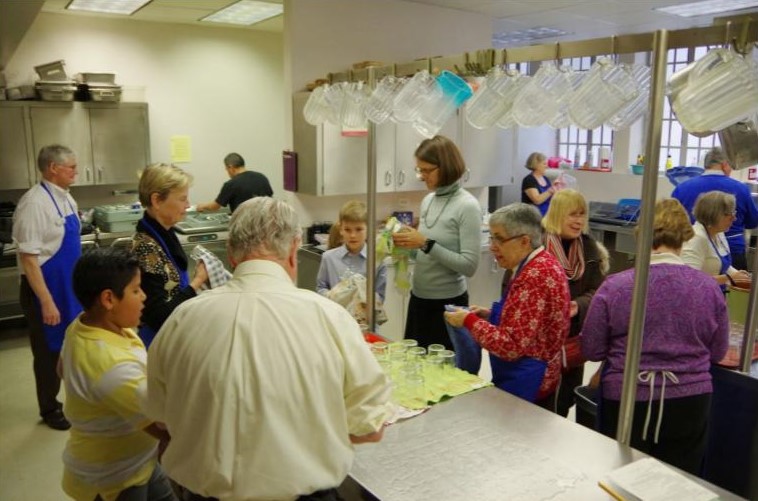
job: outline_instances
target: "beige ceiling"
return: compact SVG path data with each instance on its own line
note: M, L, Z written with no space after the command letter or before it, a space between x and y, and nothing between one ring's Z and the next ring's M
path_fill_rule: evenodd
M686 18L658 12L653 8L690 2L694 0L404 0L482 14L493 18L493 34L537 27L547 27L560 29L570 34L553 40L567 40L651 31L657 29L679 29L713 24L713 16ZM207 26L214 23L199 23L199 19L232 3L237 0L154 0L130 17L134 20L191 24ZM46 12L64 13L68 15L107 16L99 14L76 13L65 9L70 0L45 0L42 10ZM281 32L283 28L283 15L242 29L248 29ZM281 4L283 0L265 0ZM217 25L227 27L231 25Z

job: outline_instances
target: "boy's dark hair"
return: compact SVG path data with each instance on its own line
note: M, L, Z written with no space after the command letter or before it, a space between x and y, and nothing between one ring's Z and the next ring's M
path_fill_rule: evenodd
M117 298L122 299L126 287L139 271L139 265L137 257L128 250L120 247L105 247L92 249L85 251L76 263L73 273L73 288L78 301L85 310L89 310L95 306L102 291L111 289Z

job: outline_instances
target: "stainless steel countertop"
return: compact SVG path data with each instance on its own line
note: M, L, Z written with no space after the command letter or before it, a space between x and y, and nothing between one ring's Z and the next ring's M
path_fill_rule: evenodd
M616 225L604 223L594 222L590 221L589 226L591 229L614 232L624 234L634 235L636 226L636 224L630 225Z
M597 481L613 470L647 455L493 387L473 392L434 406L424 414L386 428L383 439L380 443L356 446L356 458L349 476L382 501L474 499L478 501L512 499L535 499L608 500L608 495L597 486ZM740 498L718 487L691 477L726 500Z

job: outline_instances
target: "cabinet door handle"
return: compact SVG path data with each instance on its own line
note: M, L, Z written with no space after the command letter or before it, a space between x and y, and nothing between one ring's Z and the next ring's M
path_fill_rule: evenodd
M98 167L97 169L98 177L98 182L102 182L103 175L103 171L102 167Z
M390 186L392 182L392 174L390 171L386 171L385 174L384 179L385 177L384 182L385 186Z
M398 185L400 186L404 185L405 181L405 174L402 170L398 172Z
M86 178L87 182L90 182L91 177L90 174L90 168L86 168L85 170L86 174Z

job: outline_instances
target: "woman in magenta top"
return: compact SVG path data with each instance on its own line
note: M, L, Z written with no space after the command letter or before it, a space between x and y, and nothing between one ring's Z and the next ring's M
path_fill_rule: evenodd
M653 226L653 242L644 328L631 440L631 446L688 472L698 475L705 449L712 388L710 366L724 357L728 347L729 324L726 303L717 283L708 275L686 265L680 256L682 244L694 235L688 217L681 204L674 199L657 201ZM604 362L601 378L601 396L599 422L602 433L615 437L620 404L634 281L634 269L608 276L593 297L583 328L582 352L587 359Z

